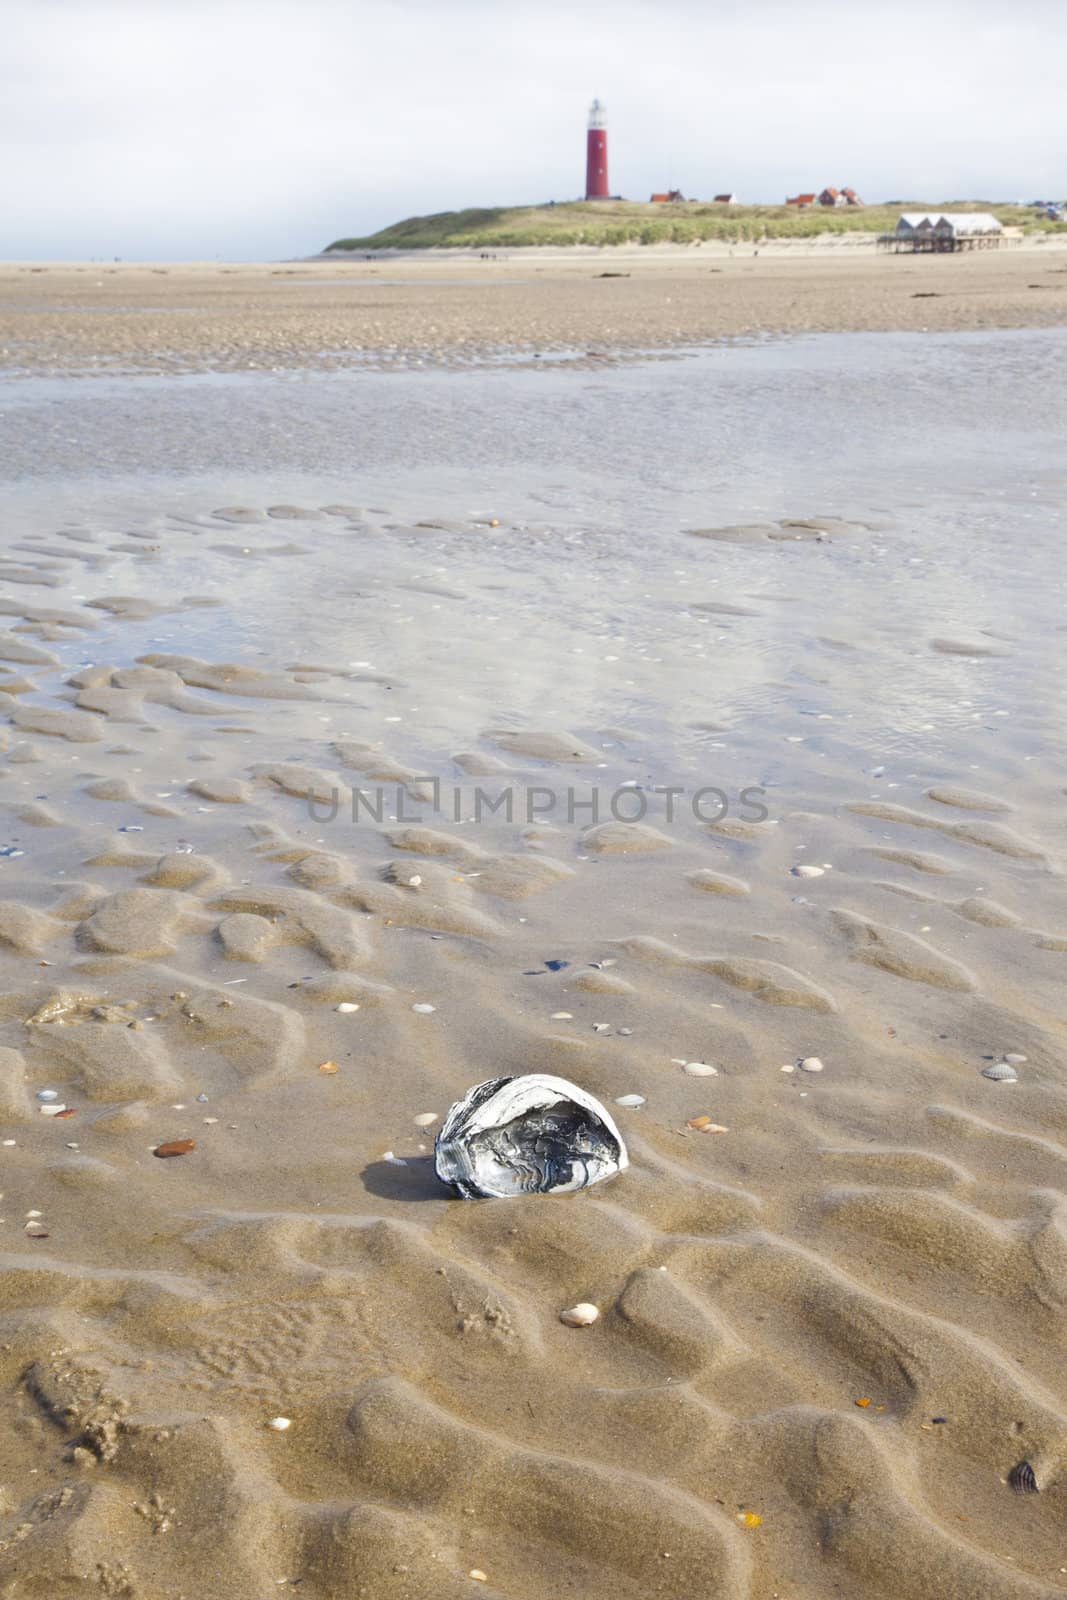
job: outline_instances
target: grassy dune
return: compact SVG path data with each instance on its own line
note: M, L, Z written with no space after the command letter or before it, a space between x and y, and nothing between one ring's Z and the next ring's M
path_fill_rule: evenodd
M327 249L361 251L440 248L495 249L540 246L694 243L703 240L748 241L777 238L808 238L829 233L892 231L902 210L992 210L1005 225L1051 231L1067 231L1067 225L1035 220L1031 208L980 201L941 203L902 201L856 209L815 207L804 212L787 206L733 206L695 201L671 204L623 201L576 202L524 207L474 208L406 219L367 237L337 239Z

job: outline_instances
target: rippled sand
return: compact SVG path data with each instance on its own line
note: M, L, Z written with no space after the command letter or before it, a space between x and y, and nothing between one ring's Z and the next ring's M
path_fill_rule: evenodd
M898 419L813 375L837 478L758 390L758 366L690 367L542 393L512 373L506 390L403 390L410 427L367 466L332 464L274 471L269 454L322 402L362 449L392 405L385 376L353 391L174 391L168 433L140 390L37 402L12 417L16 442L46 426L86 459L54 485L25 458L0 555L2 1174L0 1586L13 1595L516 1597L1038 1597L1063 1593L1067 1123L1063 966L1061 487L1038 419L1021 455L1031 346L989 342L969 359L1001 375L1000 421L937 436L938 392ZM527 1070L568 1076L609 1103L631 1148L625 1176L570 1198L461 1203L436 1184L427 1119L486 1076ZM688 396L687 493L658 478L561 475L582 418L612 429L650 406L669 435ZM514 434L540 454L546 508L488 452L478 457L466 496L426 483L507 392ZM232 475L220 397L263 429L258 496L210 497L201 475ZM169 453L167 475L89 468L121 423L133 450L147 427ZM763 421L734 455L712 443L716 409L752 404ZM865 428L883 439L882 477L863 502ZM564 1327L558 1313L579 1300L601 1309L592 1328ZM1003 1053L1019 1056L1017 1083L982 1076ZM1027 1461L1040 1493L1013 1493L1008 1476ZM784 451L772 491L759 460ZM74 1115L41 1115L41 1088Z

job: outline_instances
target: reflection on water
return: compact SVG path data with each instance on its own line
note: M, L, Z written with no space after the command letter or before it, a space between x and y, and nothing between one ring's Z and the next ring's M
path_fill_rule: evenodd
M153 535L150 563L111 548L107 575L80 574L74 594L193 592L226 602L223 608L118 625L104 621L110 651L183 650L208 656L357 659L418 685L418 738L432 748L500 719L559 726L613 719L642 731L669 771L715 768L733 781L788 785L801 767L814 791L891 755L935 773L1022 761L1059 735L1064 578L1060 544L1064 483L1057 465L1066 417L1063 333L844 335L711 349L683 362L632 364L601 371L275 375L19 380L3 393L9 539L78 528ZM733 544L693 538L686 529L819 515L862 520L869 528L823 542ZM266 507L280 501L313 508L334 501L364 508L361 515L228 526L209 517L216 506ZM175 518L201 531L194 541L174 536ZM455 527L410 529L436 518Z

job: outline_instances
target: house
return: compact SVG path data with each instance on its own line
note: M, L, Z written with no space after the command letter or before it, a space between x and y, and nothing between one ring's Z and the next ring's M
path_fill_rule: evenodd
M650 203L660 203L685 202L685 195L679 190L673 189L665 193L653 193L650 197Z
M814 192L801 194L791 198L786 198L785 205L794 205L801 209L809 207L815 203L816 196Z
M846 204L844 197L838 189L831 187L827 187L818 195L818 203L825 207L834 207Z
M864 203L853 188L845 187L841 191L847 205L855 207L863 207Z
M1003 226L993 214L988 212L964 213L960 212L938 213L901 213L894 233L880 236L879 243L895 250L926 251L955 251L998 246L1005 236Z
M724 194L718 194L714 196L714 203L731 204L738 204L738 197L732 193L726 193Z

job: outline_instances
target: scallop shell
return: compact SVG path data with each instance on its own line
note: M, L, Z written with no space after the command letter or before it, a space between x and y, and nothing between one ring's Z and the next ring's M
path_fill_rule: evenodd
M509 1198L532 1193L567 1193L598 1183L625 1170L629 1163L625 1144L609 1112L592 1096L571 1082L554 1076L537 1074L491 1079L474 1087L451 1107L435 1141L436 1174L463 1198Z
M1034 1470L1029 1461L1023 1460L1014 1466L1009 1474L1008 1482L1016 1493L1039 1493L1039 1487Z
M1018 1074L1013 1065L1005 1061L1000 1061L982 1069L982 1075L988 1079L999 1082L1013 1082L1018 1081Z

